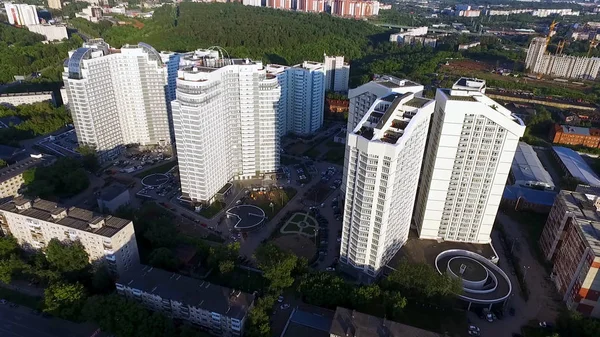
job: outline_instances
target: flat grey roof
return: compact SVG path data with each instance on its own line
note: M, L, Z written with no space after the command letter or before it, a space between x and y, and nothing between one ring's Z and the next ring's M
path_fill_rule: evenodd
M598 189L591 188L590 186L585 186L579 185L576 191L569 191L563 190L559 193L558 197L562 199L566 206L568 211L577 219L576 223L580 229L583 236L597 256L600 256L600 212L597 211L594 205L594 200L600 196Z
M443 337L440 334L411 326L384 319L341 307L337 307L330 330L330 334L334 334L338 336L355 337Z
M117 283L127 287L140 290L144 292L160 296L164 299L174 300L183 304L203 309L237 319L242 319L246 314L254 299L253 295L212 284L206 281L200 280L148 266L141 265L137 268L131 269L120 277Z
M511 167L513 176L517 180L542 182L550 185L555 186L551 176L550 175L543 166L532 146L523 142L519 142L515 154Z
M132 221L108 215L106 216L90 211L74 207L67 209L55 202L39 199L34 200L23 197L19 197L0 205L0 210L6 211L41 220L80 230L107 237L112 237ZM104 220L104 224L98 228L92 228L89 224L96 225L102 222ZM21 207L30 203L30 207L26 208Z
M120 195L124 192L128 190L128 188L124 185L119 183L115 183L110 185L102 190L100 194L100 199L104 200L105 201L110 201L114 199Z
M566 125L561 125L562 131L563 133L576 134L581 135L590 136L590 128L581 127Z
M583 183L587 185L596 186L600 186L600 179L594 172L581 156L575 151L571 149L564 147L557 146L553 146L553 150L563 164L567 169L572 176L579 179Z

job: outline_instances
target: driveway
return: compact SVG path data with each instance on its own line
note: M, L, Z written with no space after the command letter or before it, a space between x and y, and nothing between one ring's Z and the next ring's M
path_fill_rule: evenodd
M515 316L505 315L503 320L490 323L480 319L471 311L468 316L473 324L480 327L482 336L491 337L506 337L514 333L519 333L522 326L528 324L530 320L554 322L562 305L553 285L545 278L549 276L544 268L535 257L534 253L522 231L520 225L500 211L497 216L498 225L502 224L509 239L516 239L519 244L514 246L514 255L519 256L521 267L526 270L525 278L530 294L529 299L526 303L520 295L520 289L516 276L512 275L512 265L507 261L504 250L500 242L500 236L497 230L492 232L492 239L494 243L494 247L500 256L499 266L505 271L511 280L513 287L513 293L507 303L506 308L515 308Z

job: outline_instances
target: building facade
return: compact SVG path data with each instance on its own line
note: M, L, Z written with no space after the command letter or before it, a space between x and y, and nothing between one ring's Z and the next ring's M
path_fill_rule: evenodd
M597 76L600 69L600 58L594 57L580 57L565 55L551 55L546 52L547 42L546 38L542 37L537 37L532 40L529 46L525 62L525 68L533 73L541 75L547 75L553 77L580 79L594 80Z
M417 203L414 213L413 220L422 239L429 239L489 244L491 232L509 173L519 139L524 133L525 125L507 109L485 96L485 81L474 79L461 78L449 89L438 89L436 95L436 105L428 141L428 147L423 167Z
M32 168L40 166L46 166L54 161L54 157L50 156L34 155L19 161L0 169L0 200L4 200L6 198L15 197L21 194L21 189L24 183L23 174L26 171Z
M563 300L569 309L576 310L586 316L600 317L600 205L600 189L591 187L579 185L575 191L562 190L555 199L540 239L540 245L547 260L553 263L553 268L550 276Z
M67 209L54 202L38 199L33 200L19 197L0 205L0 227L5 235L11 235L16 238L19 244L26 249L44 249L51 239L57 239L63 242L79 241L85 249L92 263L105 263L111 273L115 275L121 275L132 267L139 264L139 257L133 224L131 221L111 216L104 216L85 210L73 207Z
M187 321L208 330L212 335L227 337L239 337L243 335L243 330L248 312L253 305L254 296L249 294L212 284L208 282L146 266L140 266L120 277L116 284L117 293L139 302L150 310L161 312L170 317Z
M392 93L376 100L372 106L355 128L347 136L343 183L345 190L345 203L340 254L340 261L357 270L374 277L396 253L408 239L412 212L415 200L431 116L434 110L434 101L421 98L412 93Z
M379 12L380 4L378 1L360 0L333 0L331 3L331 14L338 16L344 17L363 18L373 16L377 16Z
M48 0L48 7L51 9L58 9L58 10L62 9L62 7L61 0Z
M67 92L68 101L79 143L94 147L103 161L121 152L124 145L137 144L144 146L159 145L163 146L170 144L170 133L165 90L167 83L167 69L163 63L159 54L149 45L142 43L135 45L125 45L119 50L113 49L101 39L87 41L83 47L71 52L64 68L63 79Z
M349 86L349 81L350 67L348 63L344 62L344 56L332 56L324 55L325 81L325 90L329 91L338 92L348 92Z
M19 4L6 3L4 4L8 19L8 20L11 25L24 26L34 25L38 25L40 22L37 12L37 9L35 5Z
M199 50L182 56L182 65L178 73L176 99L172 102L173 118L182 194L193 201L205 203L212 202L215 195L226 183L233 179L247 179L260 177L277 171L279 167L279 136L278 115L281 96L281 88L277 76L267 73L261 62L256 62L246 59L232 59L225 57L217 50Z
M600 148L600 129L594 128L589 128L555 124L550 133L550 138L553 144L582 145L586 147L595 148Z
M66 26L62 25L39 24L37 25L28 25L27 28L30 31L39 34L44 35L47 41L61 41L64 39L68 39L68 36Z
M280 78L279 82L282 88L281 108L286 107L279 112L284 118L282 122L285 126L285 130L284 134L307 135L312 134L321 128L323 123L325 92L325 69L322 63L306 61L304 63L291 67L286 67L284 71L275 75Z
M405 79L401 79L388 75L375 75L374 80L367 83L356 88L349 90L348 97L350 101L347 129L354 130L357 125L371 108L373 104L378 98L389 95L391 93L400 93L402 94L410 92L414 93L418 97L422 96L423 86L414 82Z

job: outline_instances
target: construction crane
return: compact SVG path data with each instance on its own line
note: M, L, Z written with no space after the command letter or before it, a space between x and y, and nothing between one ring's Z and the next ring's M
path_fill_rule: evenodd
M547 48L550 42L551 38L553 35L554 30L558 23L554 20L553 20L549 27L549 29L548 33L546 37L546 48Z
M566 41L564 40L560 40L557 46L556 53L556 55L561 55L563 51L566 44Z
M590 57L590 56L592 52L592 48L596 48L596 47L600 42L600 41L599 41L595 39L591 39L590 42L590 44L587 56Z

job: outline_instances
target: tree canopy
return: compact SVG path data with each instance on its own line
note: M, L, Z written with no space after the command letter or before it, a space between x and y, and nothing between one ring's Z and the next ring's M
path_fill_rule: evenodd
M260 269L263 270L263 275L269 282L269 289L273 292L277 292L290 287L294 282L292 275L297 263L297 257L280 249L272 243L269 243L259 246L255 253L258 264Z
M35 137L35 136L47 134L58 130L73 121L65 107L55 107L49 102L40 102L32 104L25 104L12 108L0 105L0 117L17 117L24 122L17 125L9 125L9 127L0 129L0 144L18 146L18 141Z
M77 194L86 189L90 183L89 178L80 161L76 159L67 157L61 157L53 164L47 167L29 169L24 174L24 182L27 188L26 194L33 197L39 197L47 199L54 199L57 197L69 197Z

